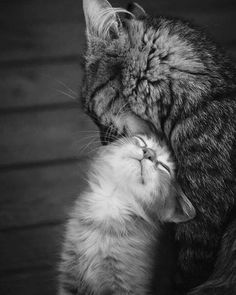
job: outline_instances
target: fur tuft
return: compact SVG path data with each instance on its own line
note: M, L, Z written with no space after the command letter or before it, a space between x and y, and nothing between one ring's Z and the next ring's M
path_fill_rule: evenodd
M119 17L120 13L128 14L134 17L132 13L127 10L123 8L113 8L108 1L99 1L95 0L90 2L88 1L83 1L84 5L84 12L87 25L87 36L94 36L106 40L111 38L113 33L117 38L119 34L119 30L121 23Z

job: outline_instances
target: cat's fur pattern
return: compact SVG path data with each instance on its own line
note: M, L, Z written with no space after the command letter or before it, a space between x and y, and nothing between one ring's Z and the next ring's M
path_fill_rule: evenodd
M222 237L226 227L229 214L235 205L236 187L235 181L236 159L235 149L236 143L235 135L236 129L236 80L235 69L230 61L205 34L199 31L186 22L176 19L162 17L152 18L138 8L138 13L133 10L134 16L123 17L122 22L117 13L112 13L110 4L104 0L96 0L88 1L84 0L84 9L87 19L94 17L92 6L96 6L105 20L106 24L111 23L111 28L110 32L95 31L97 26L92 27L87 21L87 34L88 46L86 56L84 84L82 94L84 107L87 112L99 126L103 134L111 126L115 133L122 134L125 130L133 128L126 119L135 114L140 118L152 123L157 130L161 129L165 134L176 158L177 164L177 177L183 189L197 209L197 217L188 223L176 225L176 240L178 248L178 259L179 271L182 276L182 284L187 290L205 281L213 270ZM228 269L228 276L233 271L234 282L225 286L230 294L236 283L236 270ZM103 13L105 6L110 13Z
M236 246L235 242L236 232L236 220L234 220L229 226L222 240L222 244L220 249L219 256L217 262L215 266L215 270L212 275L207 282L190 293L190 295L195 295L199 294L206 295L224 294L229 295L235 295L236 293L235 275L236 271Z
M60 284L60 295L72 294L117 295L142 295L149 294L154 269L157 262L155 258L161 231L160 221L170 221L179 222L189 220L195 216L195 210L183 194L176 195L176 188L174 184L174 165L167 149L151 138L143 137L149 149L155 150L154 157L169 167L171 174L162 166L155 166L154 161L144 157L144 150L140 144L140 139L134 138L120 140L106 147L101 148L91 165L88 177L88 189L80 195L67 225L66 236L60 269L61 273Z

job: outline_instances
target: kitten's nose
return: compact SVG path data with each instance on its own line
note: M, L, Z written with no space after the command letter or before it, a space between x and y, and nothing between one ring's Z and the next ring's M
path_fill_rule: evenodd
M156 157L156 154L154 150L149 148L143 148L143 154L145 159L149 159L151 161L155 161Z

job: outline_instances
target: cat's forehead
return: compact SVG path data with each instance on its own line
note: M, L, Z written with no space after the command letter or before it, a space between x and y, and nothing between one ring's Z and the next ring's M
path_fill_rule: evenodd
M91 37L87 49L86 59L87 63L93 62L93 61L98 59L103 62L105 57L109 62L115 57L120 57L127 58L126 62L128 62L131 54L134 52L130 49L140 50L143 46L144 39L149 38L149 36L153 30L142 20L136 20L132 19L125 22L125 29L121 31L118 39L111 40L113 42L108 42L105 40L100 39L96 37Z

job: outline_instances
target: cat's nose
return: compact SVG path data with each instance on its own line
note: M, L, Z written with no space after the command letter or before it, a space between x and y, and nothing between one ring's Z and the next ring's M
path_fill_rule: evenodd
M154 150L149 148L142 148L143 152L143 154L144 158L149 160L153 162L154 162L156 158L156 154Z

